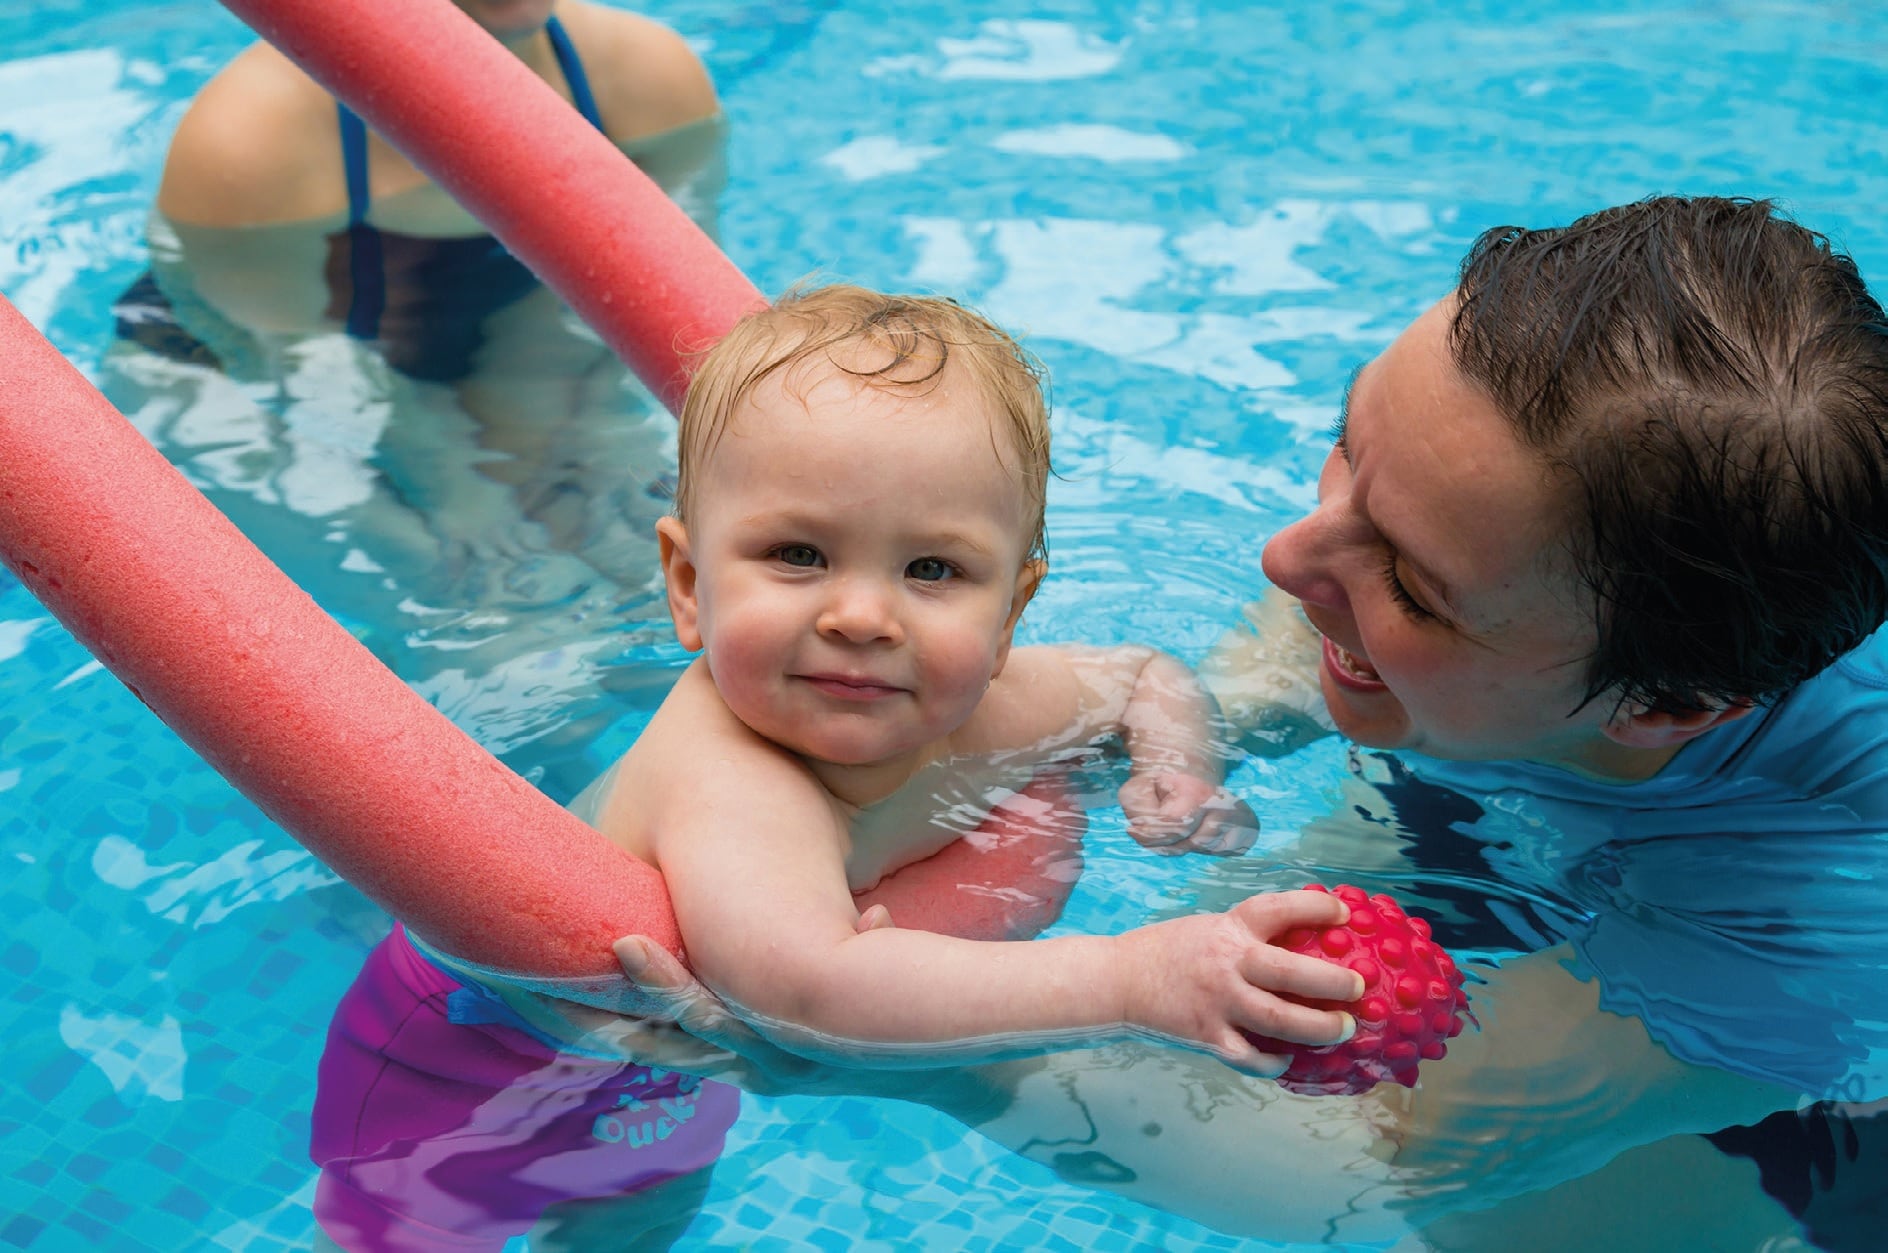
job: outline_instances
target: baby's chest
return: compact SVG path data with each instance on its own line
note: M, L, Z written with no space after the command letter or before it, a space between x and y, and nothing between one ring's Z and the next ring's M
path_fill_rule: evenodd
M892 796L852 815L848 823L850 840L845 860L848 884L854 893L869 888L893 872L936 854L957 840L975 832L994 809L1028 781L1029 770L990 765L967 767L955 762L951 768L929 768Z
M965 834L966 828L933 814L922 817L911 813L902 824L880 819L875 807L874 811L852 824L850 847L845 860L848 887L855 893L871 887L893 872L937 853ZM975 830L974 822L967 830Z

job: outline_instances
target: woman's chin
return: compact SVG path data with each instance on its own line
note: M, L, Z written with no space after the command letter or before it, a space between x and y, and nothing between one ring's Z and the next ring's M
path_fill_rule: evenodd
M1320 669L1320 685L1328 714L1339 735L1362 747L1381 749L1405 749L1414 747L1407 715L1388 688L1381 684L1362 690L1340 680L1327 664Z

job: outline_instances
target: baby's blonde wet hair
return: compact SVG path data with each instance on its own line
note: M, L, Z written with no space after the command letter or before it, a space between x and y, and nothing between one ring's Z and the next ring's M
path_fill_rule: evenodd
M684 523L699 492L702 469L736 409L766 378L810 364L828 365L868 386L919 393L940 384L948 367L954 365L993 405L1009 435L1007 451L998 431L991 432L999 460L1016 474L1025 491L1032 534L1028 557L1041 560L1046 554L1044 511L1050 461L1048 408L1042 367L1013 337L976 312L946 298L887 294L847 284L791 290L768 308L747 316L702 356L692 377L679 422L679 461L674 513Z

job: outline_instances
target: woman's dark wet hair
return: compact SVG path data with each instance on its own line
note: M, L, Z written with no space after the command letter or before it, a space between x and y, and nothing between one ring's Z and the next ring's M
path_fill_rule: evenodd
M1574 514L1567 550L1574 572L1595 595L1599 645L1589 662L1587 694L1679 713L1778 697L1855 647L1888 617L1888 325L1851 259L1762 200L1660 197L1596 213L1557 229L1496 228L1480 236L1463 263L1450 344L1459 370L1490 395L1521 437L1566 477Z

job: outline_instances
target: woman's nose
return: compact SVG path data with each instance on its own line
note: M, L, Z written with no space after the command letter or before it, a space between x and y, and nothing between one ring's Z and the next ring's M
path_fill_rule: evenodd
M875 579L849 578L833 581L831 592L819 616L817 627L821 634L841 638L854 643L897 642L904 637L898 618L893 594Z
M1333 608L1342 608L1346 602L1346 595L1336 572L1335 560L1337 553L1325 507L1321 508L1275 533L1262 550L1261 563L1264 574L1274 586L1303 602Z

